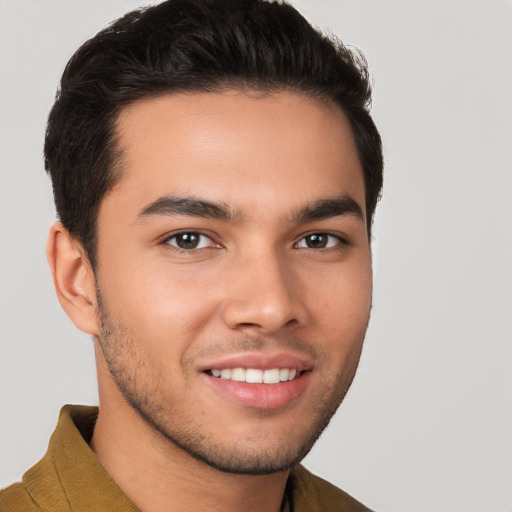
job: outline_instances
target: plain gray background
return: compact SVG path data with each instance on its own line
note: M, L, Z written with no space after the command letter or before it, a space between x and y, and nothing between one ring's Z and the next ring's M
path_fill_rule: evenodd
M374 246L375 276L373 315L358 375L339 413L306 461L307 466L379 511L497 512L512 511L512 263L512 99L512 2L508 0L384 1L372 0L297 0L292 2L314 23L364 50L375 82L373 114L383 136L386 164L385 194L377 211ZM54 219L50 185L42 166L42 147L46 119L62 69L79 44L124 12L144 3L131 0L0 0L0 488L20 478L22 473L43 455L62 403L95 403L97 399L91 339L74 329L55 298L44 254L46 231Z

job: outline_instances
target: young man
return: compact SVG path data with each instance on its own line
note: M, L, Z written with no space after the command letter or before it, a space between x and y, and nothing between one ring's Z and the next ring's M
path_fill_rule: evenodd
M17 483L0 493L0 510L239 511L292 511L368 510L363 505L299 465L338 408L354 377L369 317L372 287L370 233L373 215L383 182L380 137L368 113L370 90L364 62L341 45L322 37L290 6L253 0L173 0L126 15L83 45L69 62L48 122L44 163L51 175L59 221L50 230L47 252L58 298L75 326L94 337L101 407L64 407L47 455Z

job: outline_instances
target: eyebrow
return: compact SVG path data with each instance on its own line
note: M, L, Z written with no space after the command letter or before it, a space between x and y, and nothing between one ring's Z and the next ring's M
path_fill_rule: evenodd
M347 194L339 196L320 199L299 209L292 217L295 222L302 222L314 220L320 220L343 215L353 215L363 220L363 211L357 202Z
M240 219L241 214L225 204L212 202L191 197L163 196L143 208L138 215L139 218L162 215L166 216L173 215L183 215L210 218L228 221Z
M243 214L224 203L217 203L191 197L163 196L145 206L138 215L139 219L152 216L165 216L180 215L210 218L226 221L239 221L243 219ZM292 221L297 223L315 220L320 220L343 215L353 215L363 220L363 211L356 201L347 194L339 196L320 199L297 210L292 216Z

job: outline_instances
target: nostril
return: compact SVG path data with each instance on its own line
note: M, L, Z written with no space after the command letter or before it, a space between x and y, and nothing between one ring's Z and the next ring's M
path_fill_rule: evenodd
M235 327L236 330L241 330L256 329L260 330L264 328L264 325L262 324L246 322L240 322L242 323L238 323ZM288 321L281 326L283 327L292 327L299 324L297 320L293 318Z

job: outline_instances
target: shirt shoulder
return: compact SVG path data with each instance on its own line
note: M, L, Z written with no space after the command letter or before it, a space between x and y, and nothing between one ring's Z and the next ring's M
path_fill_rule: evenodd
M46 456L26 472L23 476L21 482L15 483L0 492L0 512L15 512L19 511L28 512L37 511L70 512L70 508L66 495L51 459L47 454Z
M40 512L41 510L31 498L25 486L21 483L16 483L0 491L0 512Z
M302 466L298 466L292 470L290 477L291 481L293 508L293 512L371 512L371 510L354 498L329 482L313 474Z
M102 512L138 512L137 508L121 490L102 466L88 444L93 430L97 414L97 408L82 406L64 406L61 412L58 424L50 440L48 450L42 459L24 474L20 483L14 484L0 492L0 512L69 512L73 511Z

